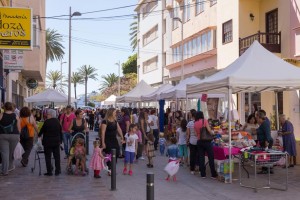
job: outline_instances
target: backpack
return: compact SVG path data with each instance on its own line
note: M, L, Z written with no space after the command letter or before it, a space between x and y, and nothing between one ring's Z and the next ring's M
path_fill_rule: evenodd
M13 133L14 129L14 127L16 120L12 120L14 121L10 124L11 125L5 126L0 125L0 128L3 130L4 134L9 134Z
M26 124L21 130L20 138L21 137L23 139L28 139L30 137L29 132L28 125L30 121L30 116L29 118L29 122L27 123Z

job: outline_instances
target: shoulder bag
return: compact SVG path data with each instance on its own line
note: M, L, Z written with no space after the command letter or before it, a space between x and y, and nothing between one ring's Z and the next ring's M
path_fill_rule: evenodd
M25 123L27 124L21 129L21 133L20 136L21 138L26 140L27 139L30 137L29 132L28 125L30 122L30 115L29 117L29 121ZM23 118L22 120L24 120Z
M204 118L202 121L202 128L200 130L200 141L207 141L211 142L213 139L213 135L211 134L210 133L207 129L204 123Z

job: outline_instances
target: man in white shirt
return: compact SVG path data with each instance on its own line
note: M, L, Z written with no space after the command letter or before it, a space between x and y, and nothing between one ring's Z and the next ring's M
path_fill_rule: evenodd
M158 117L156 115L156 109L152 109L154 110L151 110L149 117L149 121L150 127L153 131L153 134L155 138L154 145L155 150L157 150L158 146L159 134L159 124Z

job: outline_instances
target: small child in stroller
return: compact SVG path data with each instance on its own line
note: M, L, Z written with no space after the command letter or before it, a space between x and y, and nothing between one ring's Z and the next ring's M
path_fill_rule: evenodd
M75 173L73 174L78 175L79 173L79 168L82 172L82 175L85 176L86 174L86 150L84 144L85 142L83 138L77 138L75 143L76 144L72 146L70 150L70 155L68 159L68 172L72 173L72 161L75 157L76 164Z

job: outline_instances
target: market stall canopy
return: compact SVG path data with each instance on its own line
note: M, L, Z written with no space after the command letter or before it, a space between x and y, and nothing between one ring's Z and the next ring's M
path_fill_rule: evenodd
M102 102L104 103L102 104L107 105L111 105L115 104L116 98L116 96L114 95L112 95L110 96Z
M30 103L34 103L37 105L42 105L49 104L53 103L59 105L66 105L68 102L68 96L65 94L61 93L56 90L52 89L48 89L44 91L35 95L25 98L25 102ZM75 101L75 99L73 98L71 98L73 104Z
M247 50L244 54L223 70L201 81L200 83L187 85L187 96L203 93L227 93L228 88L232 88L232 93L245 92L279 91L284 90L294 90L300 88L300 69L286 62L267 50L258 42L256 40Z
M140 102L142 94L145 95L149 94L155 91L155 88L153 88L144 81L142 79L136 86L136 87L131 90L131 91L124 95L120 97L117 97L116 101L119 103L125 103Z
M157 101L161 99L160 96L161 93L166 91L172 88L173 86L169 84L163 84L152 93L147 95L144 95L141 97L142 101Z
M168 90L161 93L160 96L161 99L170 100L181 99L185 99L186 97L186 85L189 84L196 84L201 82L201 79L198 78L194 76L190 77L189 77L181 81L180 82L179 84L173 87Z

